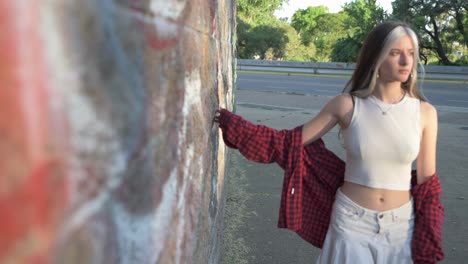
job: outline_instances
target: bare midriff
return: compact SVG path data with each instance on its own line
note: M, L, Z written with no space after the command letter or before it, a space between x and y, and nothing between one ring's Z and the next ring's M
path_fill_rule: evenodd
M409 201L410 201L411 197L410 191L391 190L385 189L381 189L373 188L349 182L345 181L341 189L342 193L359 205L365 208L376 211L385 211L393 209L400 207Z

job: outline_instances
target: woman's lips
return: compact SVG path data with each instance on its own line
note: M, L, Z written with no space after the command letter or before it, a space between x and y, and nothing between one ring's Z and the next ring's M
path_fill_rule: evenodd
M399 70L399 73L402 74L409 74L409 70Z

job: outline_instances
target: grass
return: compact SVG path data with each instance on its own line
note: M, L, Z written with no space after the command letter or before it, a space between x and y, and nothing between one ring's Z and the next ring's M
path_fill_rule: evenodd
M221 244L221 264L249 264L248 256L250 249L246 244L244 239L240 235L240 231L245 225L245 218L249 216L246 206L246 202L250 197L246 191L247 185L247 179L244 171L239 164L240 154L234 151L231 155L231 162L229 165L230 171L227 175L228 179L228 187L225 210L223 238Z

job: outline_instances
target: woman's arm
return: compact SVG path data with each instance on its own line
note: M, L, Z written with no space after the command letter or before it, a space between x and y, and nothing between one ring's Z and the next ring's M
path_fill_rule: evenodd
M302 129L300 126L290 130L277 130L273 128L262 125L254 124L246 120L242 117L225 109L217 111L214 122L219 123L219 127L222 131L222 136L225 143L228 147L238 149L243 156L249 160L262 163L269 163L276 162L284 169L294 153L294 149L301 146L301 133Z
M421 116L422 134L419 154L417 160L417 180L418 184L424 183L428 179L436 172L436 147L438 128L438 123L437 112L434 106L426 102L421 102Z
M338 123L342 128L346 128L349 124L352 116L353 104L352 97L348 94L343 94L336 96L329 101L314 118L309 121L303 126L302 135L302 142L304 146L320 138L334 127Z
M441 185L436 173L436 145L438 128L437 113L436 109L430 104L426 102L421 102L421 118L422 134L420 146L420 151L417 160L417 185L413 187L411 192L414 198L416 215L415 220L415 226L413 234L412 247L412 256L414 263L437 263L444 258L444 254L442 246L442 228L444 220L444 208L441 202Z

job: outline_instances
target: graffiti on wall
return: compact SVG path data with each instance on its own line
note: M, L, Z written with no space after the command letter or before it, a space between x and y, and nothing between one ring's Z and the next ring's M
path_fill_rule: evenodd
M218 131L212 124L213 111L220 106L232 106L232 26L233 6L209 0L114 0L96 1L48 0L44 2L20 0L13 3L1 2L0 35L9 47L0 70L2 86L9 88L1 90L0 131L4 136L0 142L0 153L3 159L0 174L0 211L9 213L0 226L0 262L11 263L95 263L181 263L216 262L217 231L221 211L224 170L224 149L220 144Z

